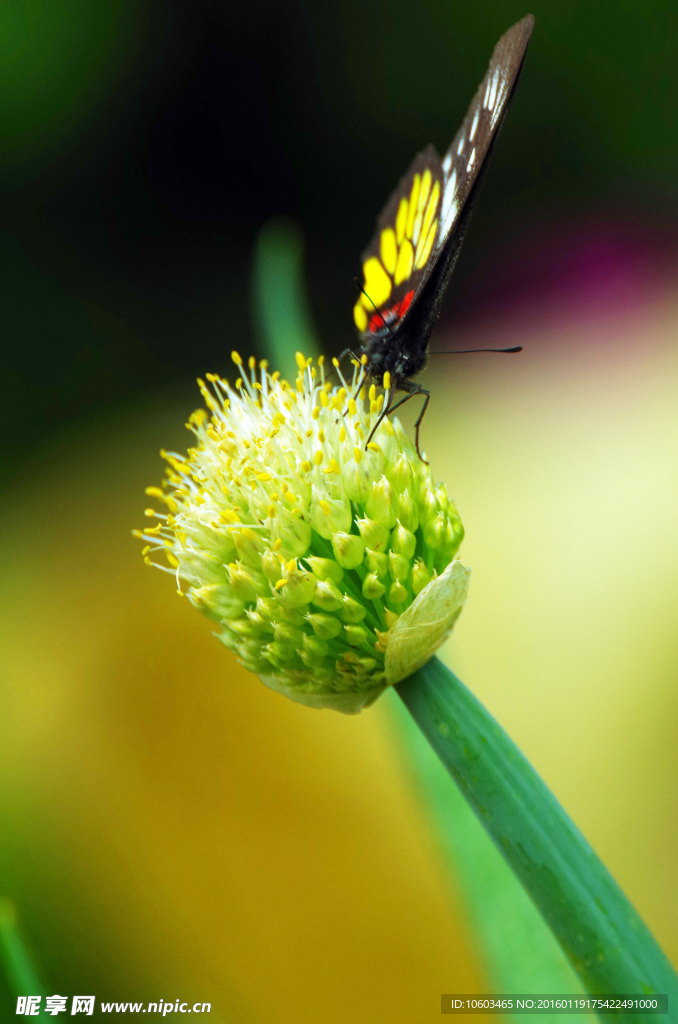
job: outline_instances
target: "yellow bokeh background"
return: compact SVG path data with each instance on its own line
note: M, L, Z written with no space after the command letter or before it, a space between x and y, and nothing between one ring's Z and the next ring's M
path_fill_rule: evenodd
M23 931L50 991L95 991L101 999L206 999L222 1022L424 1022L438 1018L441 991L486 991L488 982L456 878L445 862L417 793L386 699L356 718L295 706L245 673L211 634L213 627L175 594L172 579L145 569L129 530L142 523L143 487L161 477L158 447L186 445L181 425L190 410L160 392L86 429L73 430L36 458L6 495L1 527L3 574L0 582L3 697L0 809L6 841L1 863L3 892L16 902ZM678 593L677 470L678 304L665 292L621 316L586 324L526 316L519 338L508 338L496 323L454 343L524 343L521 358L437 363L424 379L435 393L421 436L436 475L456 498L468 535L461 553L473 569L469 602L443 656L502 723L558 796L675 962L678 958L676 725L678 717L676 666Z

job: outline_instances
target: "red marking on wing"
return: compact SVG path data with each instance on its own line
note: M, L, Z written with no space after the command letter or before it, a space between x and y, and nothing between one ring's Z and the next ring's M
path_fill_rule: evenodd
M389 308L385 309L373 314L369 321L368 328L369 333L373 334L377 334L385 327L390 328L403 318L410 306L413 300L415 292L411 289L403 298L400 302Z

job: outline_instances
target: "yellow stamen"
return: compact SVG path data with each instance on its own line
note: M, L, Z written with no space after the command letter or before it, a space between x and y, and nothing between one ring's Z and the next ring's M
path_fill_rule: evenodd
M295 360L299 370L302 371L306 368L306 360L303 354L299 350L295 354Z
M383 376L383 386L384 390L390 390L391 384L391 377L390 372L387 371Z
M356 463L360 463L362 459L362 452L360 448L356 446L354 449L354 458Z
M286 579L281 579L277 581L277 582L274 589L278 591L280 590L288 584L288 580Z
M237 366L241 366L243 361L242 358L237 351L231 351L231 356L232 360Z

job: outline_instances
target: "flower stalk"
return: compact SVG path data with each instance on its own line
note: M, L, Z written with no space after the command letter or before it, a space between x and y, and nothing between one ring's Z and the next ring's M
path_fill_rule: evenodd
M592 994L669 994L669 1018L675 1021L678 1004L678 977L657 943L614 880L550 791L490 714L451 671L435 657L396 688L406 707L466 798L497 848L512 868L555 935L586 991ZM645 1020L644 1015L625 1014L625 1020Z

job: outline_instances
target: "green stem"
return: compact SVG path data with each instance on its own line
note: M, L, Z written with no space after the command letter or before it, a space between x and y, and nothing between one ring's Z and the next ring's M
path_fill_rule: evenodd
M552 794L499 725L453 673L435 658L396 688L408 710L459 787L499 850L508 862L552 930L586 990L592 994L669 994L669 1020L678 1021L678 977L653 937L608 872ZM647 1020L643 1015L625 1015L625 1020Z

